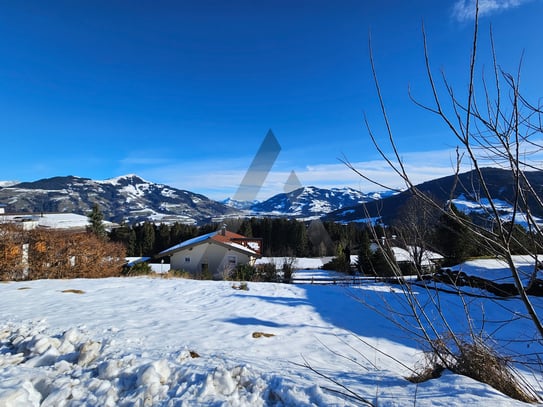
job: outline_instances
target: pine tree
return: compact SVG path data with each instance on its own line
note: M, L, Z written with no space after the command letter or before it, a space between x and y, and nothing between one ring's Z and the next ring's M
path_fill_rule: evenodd
M369 274L373 274L372 270L371 261L372 253L370 245L371 243L369 233L367 229L364 229L361 236L360 241L358 253L357 264L358 271L362 273Z
M92 211L87 215L89 224L87 227L87 232L93 234L101 239L106 239L107 235L103 221L104 216L96 202L93 206Z
M141 246L142 256L150 256L154 254L155 236L155 229L153 224L149 222L144 222L141 231Z
M475 236L467 225L469 222L469 217L458 210L453 203L450 207L451 214L444 213L439 219L435 233L435 245L440 252L446 259L443 265L455 265L463 262L471 255L476 252Z

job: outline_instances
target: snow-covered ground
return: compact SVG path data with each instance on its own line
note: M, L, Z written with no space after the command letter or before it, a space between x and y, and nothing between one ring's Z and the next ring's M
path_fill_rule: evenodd
M497 259L486 259L482 258L468 261L460 265L451 267L451 270L463 272L467 275L491 280L497 283L507 283L514 284L514 280L505 261ZM513 257L521 279L526 286L534 272L535 261L533 257L528 255L517 255ZM537 270L536 278L543 280L543 270ZM539 254L538 259L539 262L543 261L543 256Z
M404 307L400 286L370 283L357 287L248 283L249 291L235 289L232 282L201 281L144 277L88 280L48 280L0 283L0 406L357 406L362 402L338 394L339 387L303 365L307 363L319 372L332 378L375 405L384 406L509 406L524 405L475 380L447 372L440 378L416 385L405 380L409 370L384 354L388 354L409 366L417 366L422 359L420 344L382 314ZM440 297L444 308L453 316L450 321L455 329L463 330L467 323L463 311L465 306L472 309L473 324L479 325L481 314L485 316L485 328L501 352L513 355L540 354L543 350L537 343L523 341L536 337L530 321L519 318L507 324L503 322L504 307L514 311L523 309L517 299L494 301L477 298L462 301L458 296L444 293ZM541 373L531 374L520 367L526 378L542 392L537 382L543 382ZM433 293L417 287L417 295L422 304ZM533 304L541 311L543 303L536 297ZM411 323L408 318L402 320L405 328Z
M88 216L71 213L44 213L42 214L0 214L0 223L7 222L20 222L32 224L31 228L36 227L55 229L84 229L89 223ZM105 228L109 228L117 224L108 221L104 221Z
M476 202L470 199L466 198L464 194L463 194L452 200L452 201L459 210L467 214L474 213L485 215L490 219L493 217L490 203L487 198L480 198L480 202ZM518 207L516 210L510 203L497 199L493 199L492 203L500 214L500 217L503 222L509 222L513 221L527 229L528 225L526 214L518 211ZM541 219L532 215L535 222L541 226L543 223L543 219ZM513 213L516 216L513 218Z

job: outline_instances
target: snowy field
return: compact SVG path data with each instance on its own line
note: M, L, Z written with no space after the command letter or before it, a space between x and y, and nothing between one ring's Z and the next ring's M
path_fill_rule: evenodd
M363 402L338 393L341 388L303 365L308 364L318 372L335 380L376 406L524 406L484 384L447 372L440 378L416 385L407 381L408 369L384 354L389 354L411 368L417 366L422 358L420 344L382 314L404 307L399 286L374 284L352 287L250 283L248 291L234 289L231 282L199 281L142 277L87 280L48 280L0 283L0 406L358 406ZM466 305L455 295L441 294L442 305L454 316L450 321L458 331L465 328L464 306L470 307L475 320L484 313L486 321L485 326L500 352L515 356L540 354L543 349L537 344L524 342L536 337L531 323L523 318L504 325L502 309L523 309L517 299L494 301L478 298L468 299ZM543 395L539 382L543 383L541 373L532 373L519 367L526 377ZM432 293L417 287L421 302ZM539 299L533 299L538 311L543 305Z

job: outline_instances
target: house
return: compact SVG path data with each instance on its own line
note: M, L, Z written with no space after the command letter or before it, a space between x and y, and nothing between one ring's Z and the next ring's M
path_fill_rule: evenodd
M261 257L262 249L262 239L256 238L250 238L228 231L224 225L220 230L187 240L159 253L157 257L170 256L170 270L183 270L195 276L209 276L215 279L222 279L238 265L243 264L254 265L257 258Z
M444 258L441 254L416 246L409 245L404 248L396 246L388 246L396 262L403 274L413 274L413 266L417 265L420 269L419 272L426 273L434 272L440 265ZM381 245L373 241L370 245L370 250L373 253L382 248L386 241L382 240Z
M425 273L434 271L440 265L444 258L443 256L438 253L415 246L407 246L406 249L398 247L390 247L393 253L396 261L400 267L406 269L408 265L412 265L418 263L420 263L421 272Z

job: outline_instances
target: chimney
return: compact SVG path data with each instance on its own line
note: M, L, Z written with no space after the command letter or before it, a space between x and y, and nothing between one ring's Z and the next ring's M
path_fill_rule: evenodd
M226 236L226 229L227 225L225 224L223 224L221 228L221 232L220 232L222 236Z

